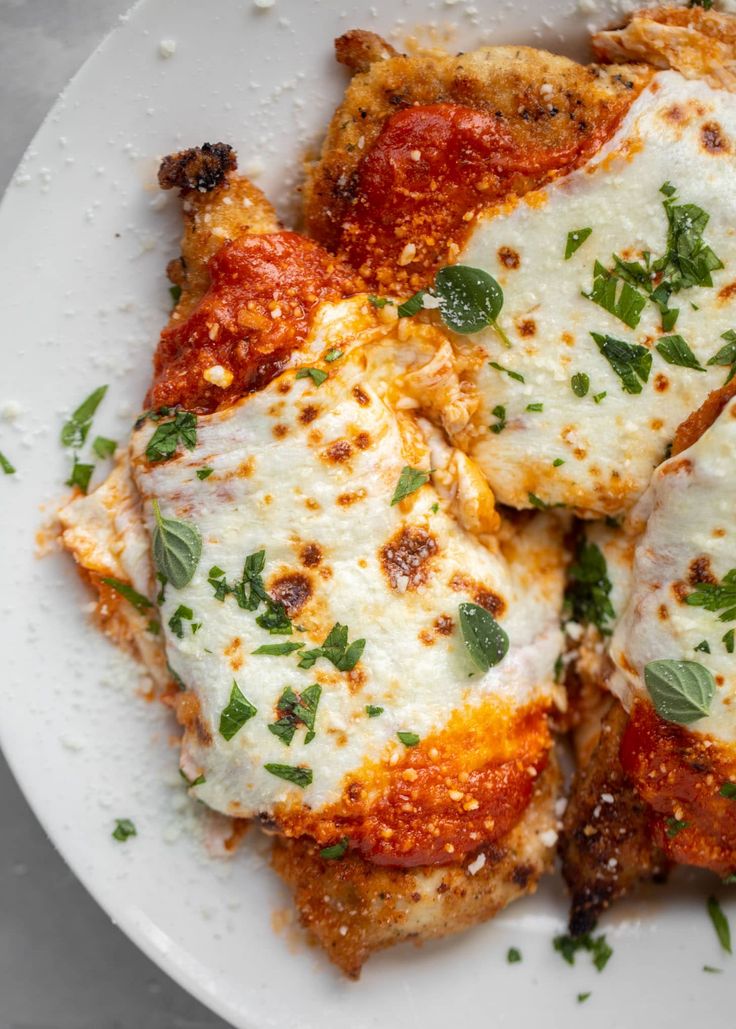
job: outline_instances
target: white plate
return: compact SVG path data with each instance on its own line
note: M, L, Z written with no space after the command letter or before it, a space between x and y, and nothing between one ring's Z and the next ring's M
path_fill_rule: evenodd
M244 169L264 168L258 180L289 212L288 196L306 143L319 138L345 80L332 58L331 40L348 27L361 26L406 36L419 25L456 26L451 45L466 48L482 42L527 42L583 56L586 25L575 0L484 1L482 17L469 2L281 0L261 11L248 0L220 0L209 4L154 0L139 4L87 63L52 111L20 167L0 210L0 272L4 301L0 410L12 400L23 408L16 421L0 420L0 447L19 469L16 477L0 477L0 550L2 673L0 729L4 750L34 810L70 866L109 914L154 961L224 1017L241 1027L408 1026L508 1026L685 1027L697 1020L715 1029L733 1024L733 961L721 953L705 911L706 879L685 874L677 889L653 889L617 909L604 925L616 952L602 975L583 956L572 969L552 951L551 937L564 926L565 903L559 883L550 881L537 897L518 903L494 922L452 940L418 949L405 946L371 960L359 984L346 982L291 929L274 931L291 904L254 839L229 864L206 858L193 806L184 798L166 714L135 696L137 672L91 626L83 609L88 597L63 556L36 558L34 536L44 504L52 509L70 464L57 439L63 416L98 384L111 384L94 430L123 439L144 393L152 350L169 304L164 265L177 251L177 204L154 189L157 157L180 146L223 139L237 146ZM140 835L121 846L110 837L114 817L133 817ZM523 950L523 963L508 966L504 957L511 944ZM162 40L174 40L176 52L166 60L159 51ZM703 963L731 969L722 975L702 974ZM593 996L580 1006L575 995L589 990Z

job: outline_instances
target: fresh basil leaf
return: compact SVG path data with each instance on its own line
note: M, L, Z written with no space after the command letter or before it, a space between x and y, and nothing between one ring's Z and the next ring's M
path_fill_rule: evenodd
M505 631L487 610L474 603L467 602L459 604L459 621L465 647L472 661L484 673L502 661L508 651L509 639Z
M257 709L244 695L234 679L228 704L221 713L219 724L219 732L226 741L230 741L248 721L257 713Z
M613 370L621 380L624 391L631 394L639 394L642 390L642 383L647 383L652 364L652 355L645 347L619 340L609 336L596 333L591 334L602 355L607 359Z
M189 450L193 450L196 445L197 435L197 419L193 413L181 410L176 412L172 421L160 422L148 443L145 452L147 460L152 463L167 460L175 454L180 443Z
M420 741L419 735L413 732L405 731L399 731L397 734L398 739L407 747L411 748L417 745Z
M152 602L146 597L139 593L129 584L112 577L101 577L100 581L104 583L125 599L140 612L147 610L153 606Z
M320 856L326 860L341 860L347 851L349 845L349 841L347 837L342 837L338 843L324 848L320 850Z
M196 471L196 475L199 480L204 480L214 473L214 469L211 467L204 467Z
M190 523L175 519L164 518L161 513L158 501L153 499L153 507L155 522L152 545L154 562L158 573L163 576L177 589L181 589L189 583L193 577L200 559L202 548L202 537L197 527Z
M267 771L273 775L292 783L303 789L312 783L313 779L313 773L311 768L300 766L294 766L271 763L263 765Z
M589 390L590 382L589 376L585 373L575 373L571 379L571 387L574 394L581 398L586 396Z
M137 830L131 819L124 818L115 820L115 827L111 835L120 842L124 842L129 838L137 835Z
M108 386L104 385L92 392L79 406L63 426L61 432L61 441L64 446L78 449L83 445L87 437L95 413L107 391Z
M665 360L670 364L706 372L683 337L678 334L660 338L656 345L656 349Z
M731 800L736 800L736 782L727 781L722 784L719 790L719 794L724 797Z
M587 227L580 229L574 230L568 233L565 248L564 259L569 260L573 255L592 234L592 228Z
M11 475L16 473L16 469L2 452L0 452L0 466L5 475Z
M72 470L69 479L65 482L69 486L76 486L80 489L82 493L87 494L89 485L94 469L94 464L79 463L75 454Z
M495 328L505 345L510 346L510 342L497 323L503 304L503 292L497 281L487 273L479 269L463 265L441 267L435 278L434 293L439 301L439 310L444 323L452 330L460 334L469 334L479 332L490 324Z
M423 301L427 291L421 290L397 306L398 317L409 317L413 316L423 309Z
M594 267L594 281L590 294L583 291L583 295L597 304L631 328L636 328L640 322L641 313L647 302L647 298L636 290L626 281L621 279L613 273L608 271L600 262L596 261Z
M368 717L372 718L380 716L384 711L383 707L371 705L367 705L365 709Z
M494 424L489 427L491 432L495 434L500 434L506 426L506 408L502 405L497 405L493 408L492 415L499 420Z
M326 381L328 377L327 373L320 369L314 368L302 368L297 371L296 375L296 379L311 378L315 386L318 387Z
M397 504L407 496L417 491L425 484L429 481L430 476L429 472L413 468L409 466L404 466L402 470L391 501L391 506Z
M647 664L644 670L645 684L657 712L663 719L679 724L689 724L697 721L708 714L716 689L715 681L710 671L697 662L670 660L656 660Z
M712 896L707 900L707 910L721 946L723 950L730 954L732 953L730 926L728 920L716 898Z
M117 443L115 441L105 437L97 436L92 444L92 448L96 455L101 459L105 459L113 456L117 447Z
M266 655L279 656L288 655L304 647L304 642L286 642L284 643L262 645L252 652L255 655Z

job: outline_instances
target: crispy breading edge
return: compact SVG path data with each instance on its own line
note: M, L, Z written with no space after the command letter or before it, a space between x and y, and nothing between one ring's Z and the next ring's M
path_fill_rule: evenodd
M561 779L554 756L538 782L534 797L518 825L501 841L481 848L459 865L405 869L375 865L350 852L340 860L325 860L310 839L275 839L272 860L275 869L293 890L302 923L331 959L349 978L357 979L365 960L377 951L405 941L438 939L492 918L510 902L527 893L534 892L541 875L550 870L555 851L541 841L540 835L555 825L554 805Z

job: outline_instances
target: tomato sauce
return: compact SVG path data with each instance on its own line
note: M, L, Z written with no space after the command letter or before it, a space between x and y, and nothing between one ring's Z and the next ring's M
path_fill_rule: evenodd
M313 312L321 301L337 299L354 290L351 278L338 261L317 244L290 231L263 235L247 235L225 244L209 261L210 288L188 318L179 322L174 320L163 330L154 359L154 381L145 402L150 408L178 404L191 411L207 412L232 403L246 393L262 388L284 368L291 354L306 338ZM216 382L209 381L206 375L216 378Z
M347 836L351 848L373 863L405 867L457 863L467 854L501 839L516 825L532 799L537 780L547 764L550 741L546 710L536 706L515 714L502 712L493 703L454 715L446 728L403 750L397 763L369 764L348 777L340 803L312 815L302 808L275 814L279 826L288 836L312 835L322 847Z
M724 877L736 871L736 800L722 796L719 791L725 782L736 782L736 749L690 732L687 728L662 720L648 702L636 702L622 740L620 754L622 766L643 798L652 807L652 829L655 842L675 862L708 868Z
M449 102L407 108L388 118L374 144L358 166L354 203L344 221L340 252L369 281L389 288L402 280L415 287L425 284L440 263L448 263L451 249L462 245L473 219L480 211L514 194L521 194L549 180L556 173L570 170L589 158L613 132L621 115L603 121L583 139L559 148L520 146L502 119L492 113Z

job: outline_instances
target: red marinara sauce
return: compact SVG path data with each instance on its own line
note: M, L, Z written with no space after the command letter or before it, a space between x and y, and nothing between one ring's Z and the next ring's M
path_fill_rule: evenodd
M415 286L426 283L427 277L448 254L449 244L461 245L476 214L491 205L540 185L555 173L573 169L593 154L612 133L621 115L603 121L583 139L559 148L519 146L500 116L451 102L406 108L388 118L373 145L357 167L354 204L345 220L339 252L367 279L388 287L402 279Z
M396 764L369 764L347 777L340 802L316 813L300 808L276 812L276 821L287 836L311 835L322 847L347 837L350 847L371 863L401 867L458 863L468 854L499 841L518 824L533 797L538 779L548 764L551 743L546 708L535 705L504 718L492 705L453 715L446 727L405 750Z
M293 232L279 232L271 234L243 236L224 245L210 260L208 267L212 284L189 318L164 328L154 359L154 380L145 401L150 408L179 405L191 411L208 412L232 403L246 393L262 388L284 368L292 351L305 340L315 307L322 301L339 299L354 289L350 274L319 245ZM220 365L232 379L228 386L219 386L204 378L209 369Z
M621 764L642 797L652 807L652 828L655 841L674 862L708 868L723 877L736 872L736 800L722 796L720 790L724 783L736 781L736 748L690 732L687 728L661 719L648 702L638 701L634 706L620 749Z

